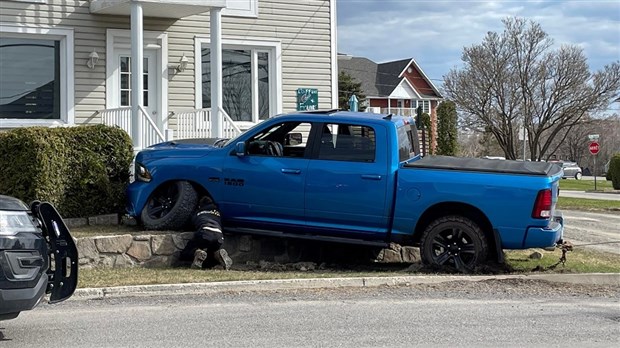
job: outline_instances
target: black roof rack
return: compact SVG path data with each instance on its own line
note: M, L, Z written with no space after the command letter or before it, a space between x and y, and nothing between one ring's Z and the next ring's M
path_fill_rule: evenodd
M326 115L333 114L333 113L341 111L342 110L336 109L329 109L327 110L317 110L305 111L301 111L301 113L308 114L324 114Z

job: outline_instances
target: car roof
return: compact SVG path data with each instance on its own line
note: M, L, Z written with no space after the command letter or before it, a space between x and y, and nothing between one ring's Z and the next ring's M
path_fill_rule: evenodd
M11 211L28 211L29 209L27 205L23 202L20 200L16 198L4 195L0 195L0 210Z

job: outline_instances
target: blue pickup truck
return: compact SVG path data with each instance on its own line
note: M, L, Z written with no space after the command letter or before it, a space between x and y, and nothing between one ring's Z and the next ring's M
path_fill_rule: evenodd
M423 263L465 270L493 259L502 261L502 249L522 249L536 247L552 247L562 240L563 222L560 212L555 210L562 169L552 163L508 161L434 156L419 157L416 127L411 117L333 111L298 113L276 116L255 126L234 139L206 141L202 144L174 141L157 144L138 153L135 163L135 180L128 188L128 212L149 229L179 229L186 225L199 197L209 195L217 204L221 212L225 231L230 233L261 234L373 245L386 245L392 242L404 245L419 245Z

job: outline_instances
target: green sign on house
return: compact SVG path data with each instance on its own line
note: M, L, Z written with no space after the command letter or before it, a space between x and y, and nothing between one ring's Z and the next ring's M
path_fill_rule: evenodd
M297 88L297 111L303 111L318 110L318 89L312 88Z

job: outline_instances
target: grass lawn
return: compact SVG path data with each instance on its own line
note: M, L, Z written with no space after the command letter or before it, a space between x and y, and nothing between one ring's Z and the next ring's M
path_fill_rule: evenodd
M560 179L560 190L586 191L594 191L594 180L584 180L564 179ZM613 189L611 181L601 180L597 180L596 187L598 191L612 191Z
M135 285L190 283L251 280L311 278L356 277L379 277L430 274L424 272L408 270L408 265L387 265L377 264L357 267L353 270L342 269L336 270L331 269L306 271L265 271L253 269L240 269L227 271L219 270L197 270L185 268L166 268L158 269L136 268L97 268L80 270L78 288L84 288ZM566 263L558 265L554 270L547 269L558 261L562 252L558 249L552 252L542 251L544 258L537 260L528 258L534 250L506 251L507 268L499 273L512 273L519 274L531 272L535 269L548 273L620 273L620 255L596 252L585 249L577 249L568 253Z
M579 210L586 211L620 211L620 201L602 200L588 199L578 198L562 197L558 197L558 201L557 206L558 209Z

